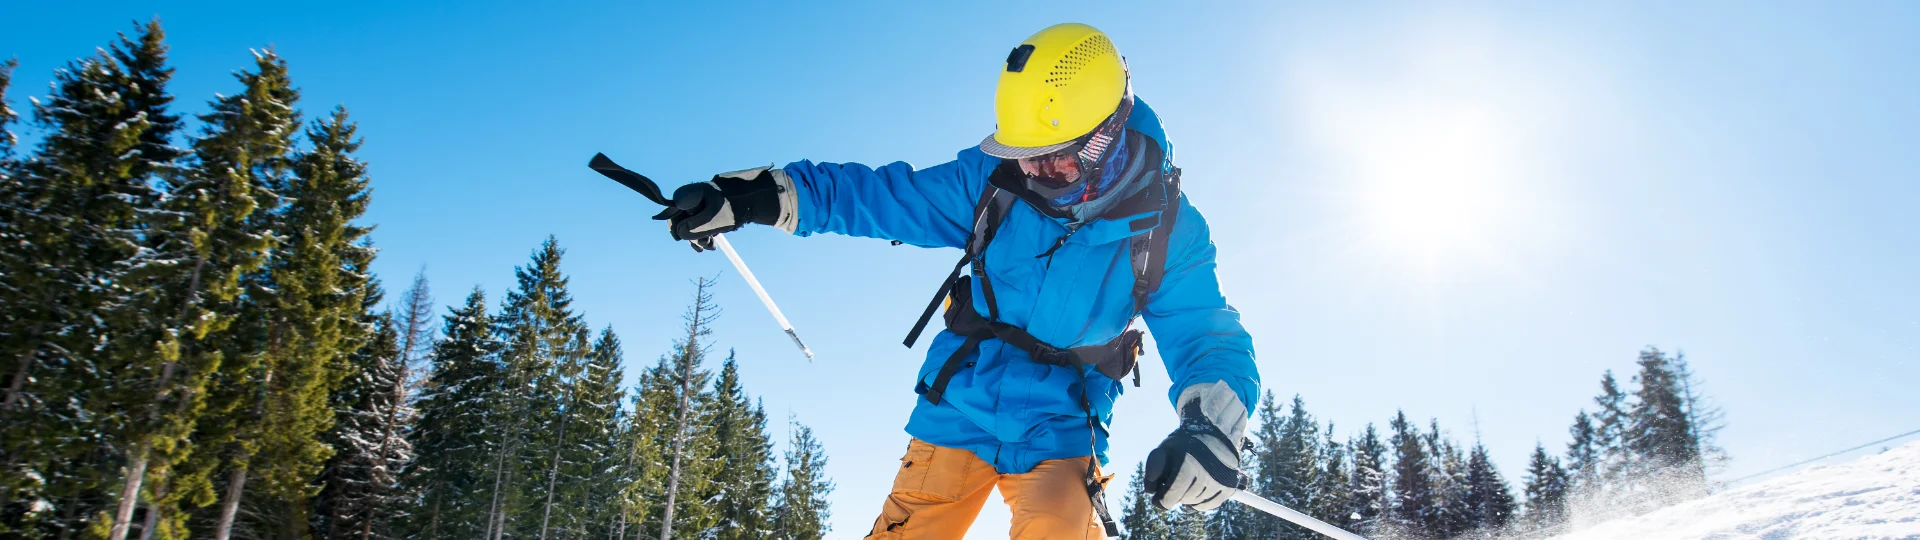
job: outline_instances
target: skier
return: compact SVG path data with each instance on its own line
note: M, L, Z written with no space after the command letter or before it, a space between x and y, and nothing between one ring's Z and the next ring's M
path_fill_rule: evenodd
M1173 382L1170 394L1182 424L1162 442L1147 479L1156 505L1210 510L1224 503L1237 487L1240 443L1259 384L1250 337L1218 288L1213 246L1203 217L1181 194L1171 146L1153 110L1132 93L1127 67L1105 34L1085 24L1059 24L1027 37L1006 59L995 94L996 131L953 161L920 170L898 162L876 168L852 163L799 163L718 174L711 181L681 186L658 219L668 220L672 237L702 246L714 236L755 222L803 236L827 232L884 239L925 247L960 247L966 252L906 340L909 347L941 301L947 302L946 329L936 335L915 382L917 401L905 429L911 437L892 489L867 538L961 538L996 485L1012 510L1012 538L1098 538L1120 534L1104 504L1106 429L1128 373L1137 387L1141 331L1130 328L1136 316L1144 318Z

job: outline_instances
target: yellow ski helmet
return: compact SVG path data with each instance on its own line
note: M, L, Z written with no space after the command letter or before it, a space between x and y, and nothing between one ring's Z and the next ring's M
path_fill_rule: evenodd
M1071 146L1076 139L1093 131L1114 113L1127 93L1128 75L1123 61L1106 34L1086 24L1064 23L1046 28L1026 39L1009 54L998 81L995 98L996 131L981 142L981 148L986 154L1009 159L1027 158L1048 154Z

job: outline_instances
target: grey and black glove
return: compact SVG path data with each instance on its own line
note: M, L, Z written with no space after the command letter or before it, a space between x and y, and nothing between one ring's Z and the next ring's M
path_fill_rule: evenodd
M1144 482L1155 504L1167 510L1183 504L1202 511L1214 510L1228 500L1240 485L1240 450L1247 418L1247 408L1225 381L1189 386L1177 399L1182 424L1149 454L1145 465Z
M696 250L712 249L712 236L738 229L747 222L772 225L792 233L797 224L795 209L797 201L792 182L783 170L767 166L715 175L711 181L682 186L675 191L670 205L653 218L669 221L669 230L674 239L692 242Z

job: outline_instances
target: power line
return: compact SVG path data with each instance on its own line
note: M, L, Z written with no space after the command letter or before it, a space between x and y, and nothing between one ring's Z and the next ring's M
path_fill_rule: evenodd
M1920 433L1920 429L1911 431L1834 452L1813 458L1752 474L1724 482L1731 484L1787 469L1795 467L1864 448Z

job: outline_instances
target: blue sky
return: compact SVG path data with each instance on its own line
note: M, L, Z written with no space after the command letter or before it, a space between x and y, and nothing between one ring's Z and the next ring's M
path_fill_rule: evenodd
M1088 22L1110 32L1176 144L1188 194L1213 225L1224 289L1255 337L1265 386L1349 431L1404 409L1469 439L1477 431L1514 482L1536 439L1556 450L1605 369L1630 374L1636 352L1647 345L1685 352L1727 414L1728 479L1920 426L1920 153L1920 5L1897 2L1805 3L1409 4L873 3L828 6L506 2L445 5L218 3L31 2L9 7L0 29L0 54L19 57L12 104L23 112L60 63L87 54L138 19L163 16L178 71L173 88L182 111L201 112L214 93L236 91L229 72L249 66L248 48L272 45L289 60L309 117L343 103L360 123L377 190L368 218L383 253L375 268L394 289L425 266L441 302L455 302L477 284L497 302L518 266L549 233L561 239L578 307L594 325L612 325L626 342L629 374L665 352L695 277L720 275L718 345L738 351L747 385L777 418L790 414L817 429L832 458L835 537L860 535L877 511L902 448L917 352L897 344L956 254L843 237L788 238L769 230L742 231L732 239L820 358L806 364L718 254L697 254L667 238L646 202L583 168L596 150L671 185L723 171L800 159L938 164L991 131L991 90L1003 52L1034 30L1062 20ZM1173 425L1163 369L1148 360L1145 385L1120 402L1110 469L1126 473ZM990 503L974 536L1002 536L1007 512Z

